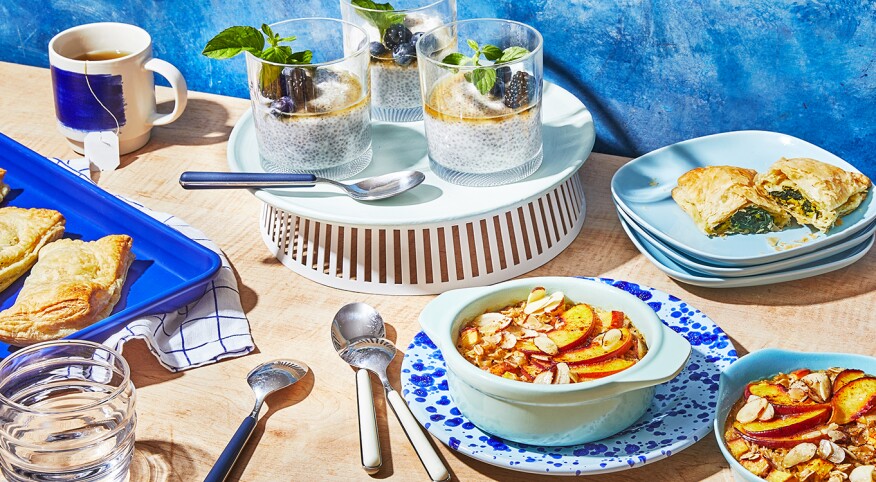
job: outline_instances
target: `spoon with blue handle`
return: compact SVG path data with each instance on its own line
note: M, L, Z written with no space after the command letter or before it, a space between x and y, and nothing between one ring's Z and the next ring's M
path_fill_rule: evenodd
M250 437L257 423L258 415L265 398L270 394L294 384L303 378L309 370L307 364L294 360L274 360L260 365L251 371L247 377L247 381L256 396L256 403L250 415L246 417L239 427L211 470L205 478L205 482L223 482L230 472L241 451Z
M181 186L186 189L221 189L244 188L279 188L312 187L319 183L325 183L333 185L355 200L368 201L389 198L409 190L423 182L425 175L419 171L404 171L368 178L352 184L347 184L329 179L317 177L311 174L209 172L188 171L181 173L179 181Z

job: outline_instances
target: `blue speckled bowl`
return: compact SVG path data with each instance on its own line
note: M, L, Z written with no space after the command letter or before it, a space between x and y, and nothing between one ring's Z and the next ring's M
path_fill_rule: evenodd
M633 424L646 411L654 396L655 386L671 379L683 368L691 352L691 347L687 340L664 325L646 303L622 290L597 281L563 277L522 278L492 286L449 291L439 296L426 306L420 316L419 321L425 332L441 351L446 364L450 394L461 412L480 429L506 439L522 443L546 446L566 446L599 440L617 433ZM563 291L570 300L604 308L624 311L644 336L649 348L647 355L630 369L592 382L561 385L538 385L505 379L488 373L473 365L457 352L455 345L459 330L465 322L482 313L525 300L531 289L542 285L548 292Z
M876 358L861 355L834 353L806 353L775 349L764 349L746 355L733 364L721 374L719 383L718 406L713 428L721 451L728 462L736 481L759 482L765 480L754 475L737 462L727 448L723 438L727 416L734 403L742 396L745 385L752 381L768 378L780 372L787 373L796 369L807 368L813 370L825 369L833 367L856 368L871 374L876 373Z

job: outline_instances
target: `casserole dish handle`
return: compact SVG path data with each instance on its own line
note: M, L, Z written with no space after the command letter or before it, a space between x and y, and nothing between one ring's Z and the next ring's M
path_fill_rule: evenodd
M442 334L449 333L455 318L447 315L448 307L458 306L468 303L477 298L478 288L461 289L452 290L441 294L426 305L420 314L418 321L421 327L426 334L438 348L440 350L445 349L441 345Z
M618 381L618 385L624 385L624 391L652 386L667 382L680 373L690 358L692 347L686 338L665 326L664 328L664 336L661 344L658 348L659 352L654 360L635 372L630 374L628 378Z

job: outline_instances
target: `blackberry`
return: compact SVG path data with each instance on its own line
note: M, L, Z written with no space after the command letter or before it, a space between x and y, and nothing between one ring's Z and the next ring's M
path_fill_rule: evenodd
M287 96L283 96L278 99L273 101L270 105L270 113L276 117L282 117L282 114L287 114L295 112L296 108L295 101L291 98Z
M408 66L416 60L416 49L414 44L409 42L398 45L393 51L393 59L396 64L402 66Z
M524 106L529 103L529 95L530 83L532 80L532 76L522 70L514 74L506 89L503 102L508 107L514 109Z
M286 95L292 98L297 106L304 106L306 102L315 98L316 94L315 88L311 74L307 69L299 67L287 67L283 69L283 74L285 78L286 91Z
M504 66L496 69L497 78L494 85L489 93L496 98L503 98L505 94L507 85L511 80L512 75L510 67Z
M376 41L370 42L370 52L372 56L376 57L380 57L388 53L390 51L381 43Z
M392 24L386 30L383 37L383 45L388 49L393 51L400 45L409 43L412 37L412 34L410 30L402 24Z

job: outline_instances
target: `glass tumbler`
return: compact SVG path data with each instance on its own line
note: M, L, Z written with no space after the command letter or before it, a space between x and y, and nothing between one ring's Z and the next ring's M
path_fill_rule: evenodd
M136 419L135 408L135 389L130 379L129 366L119 353L100 344L85 341L63 340L38 344L19 350L0 362L0 469L8 482L29 481L123 481L127 476L134 449Z
M375 120L395 122L409 122L423 120L423 111L415 45L423 33L456 20L456 0L389 0L393 3L375 3L370 0L340 0L342 18L361 27L368 33L370 44L372 107L372 115Z
M372 159L371 139L368 37L364 30L348 22L326 18L302 18L271 24L271 29L282 38L296 37L294 41L280 43L296 52L311 51L312 57L309 63L283 64L266 61L246 52L247 73L255 128L263 169L269 172L288 173L305 173L336 180L353 176L366 168Z
M543 76L543 41L539 31L522 23L497 19L475 19L446 24L427 33L416 43L425 114L424 124L431 170L447 182L469 186L492 186L506 184L526 178L539 168L543 157L541 112Z

